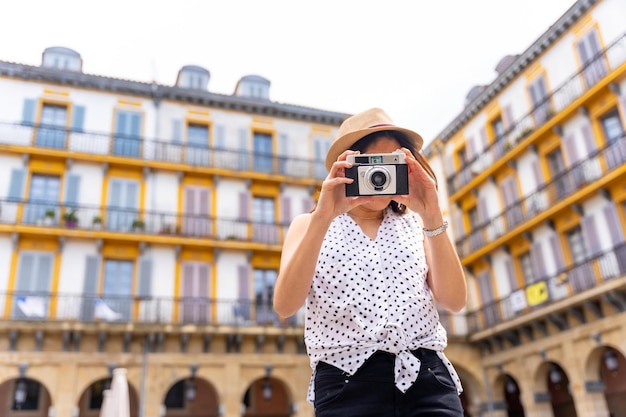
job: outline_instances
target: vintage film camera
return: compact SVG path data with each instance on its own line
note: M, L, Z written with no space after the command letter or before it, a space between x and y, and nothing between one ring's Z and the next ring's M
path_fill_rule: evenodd
M360 154L347 156L347 161L353 164L352 167L345 170L345 176L354 179L353 183L346 185L346 196L400 195L408 194L408 166L405 160L405 154L400 152L380 154Z

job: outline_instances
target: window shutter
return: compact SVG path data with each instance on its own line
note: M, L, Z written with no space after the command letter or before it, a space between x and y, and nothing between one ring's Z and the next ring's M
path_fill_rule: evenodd
M239 150L243 151L247 151L248 149L248 131L246 128L243 128L239 129L239 137L238 146Z
M239 193L239 220L245 221L249 220L249 193L246 191L244 191Z
M11 176L8 195L7 198L10 201L21 201L23 197L25 181L26 173L25 169L13 169L11 172Z
M544 183L543 175L541 169L540 165L538 160L534 160L532 163L532 169L537 187L535 188L537 189L541 188L541 187Z
M86 258L85 270L83 286L83 294L90 296L96 295L98 290L99 276L100 260L100 256L96 255L88 255Z
M138 274L139 280L137 290L137 295L140 297L146 297L151 295L151 289L152 267L152 260L148 257L141 257L139 260L139 269Z
M176 119L172 121L172 143L178 144L182 143L182 120L178 119Z
M578 162L580 158L579 157L578 152L576 148L575 138L576 137L572 134L565 136L562 141L565 152L568 160L569 166L571 166Z
M466 142L467 156L467 161L472 161L476 153L475 148L474 141L473 137L469 137Z
M516 277L513 261L510 257L505 260L505 266L507 274L507 276L511 291L513 291L519 289L518 283Z
M545 263L542 250L540 243L534 243L531 247L530 252L531 264L532 262L533 277L532 282L528 283L536 282L540 280L545 277Z
M482 224L488 220L489 220L489 216L488 211L486 198L484 197L480 197L477 203L477 211L479 224Z
M603 210L609 229L613 244L617 245L624 242L624 237L622 229L619 220L616 206L614 202L610 202Z
M490 271L486 270L478 274L477 279L479 284L479 288L482 302L484 304L488 304L494 300L494 295L493 286L490 277Z
M314 204L313 198L309 196L305 197L304 197L302 201L302 211L303 213L307 213L313 210Z
M74 207L78 206L78 197L80 180L80 176L75 174L69 174L67 177L67 181L65 199L65 204L69 206Z
M238 270L238 296L239 300L244 300L246 301L251 299L249 286L250 270L249 265L239 265Z
M505 106L502 114L502 118L504 130L506 133L512 127L513 123L513 120L512 107L510 104Z
M52 271L53 262L53 258L52 254L47 253L43 254L39 254L38 257L39 262L38 265L37 273L35 277L35 285L34 290L37 292L42 292L47 293L50 289L50 283Z
M291 199L288 195L283 195L281 198L281 221L284 223L288 223L292 220L291 205Z
M84 127L85 107L83 106L79 106L75 105L72 109L72 130L78 132L84 132Z
M223 125L216 125L215 128L215 147L220 149L224 149L226 146L225 139L225 126Z
M36 105L37 103L35 99L25 99L23 104L22 123L23 125L30 126L34 125L35 121Z
M594 152L597 148L593 134L589 123L587 123L582 127L582 131L588 155Z
M30 281L35 269L36 255L30 252L24 252L20 254L19 265L17 277L17 281L15 285L16 291L21 292L30 290Z
M83 291L82 289L83 296L80 315L81 320L88 321L94 320L95 310L95 299L97 296L100 271L100 256L96 255L89 255L86 257L85 270L83 280Z
M554 233L549 240L558 271L562 271L565 267L565 262L558 234Z
M587 251L592 257L599 255L602 251L598 235L595 217L596 216L590 215L584 217L581 222L581 227Z
M198 287L198 291L197 293L199 297L205 298L209 298L211 297L209 284L210 280L210 269L208 263L203 263L198 265L198 272L199 278Z

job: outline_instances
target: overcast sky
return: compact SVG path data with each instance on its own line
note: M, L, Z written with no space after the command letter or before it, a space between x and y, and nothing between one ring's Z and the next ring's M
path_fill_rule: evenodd
M495 66L504 55L521 53L574 4L575 0L219 0L15 0L3 2L0 29L0 60L40 66L42 50L50 46L70 47L82 55L84 73L172 85L183 65L198 65L210 70L209 91L231 95L241 76L256 74L271 80L270 97L273 101L348 113L355 113L375 106L384 108L398 124L416 130L429 142L461 112L466 94L473 85L489 83L495 79Z

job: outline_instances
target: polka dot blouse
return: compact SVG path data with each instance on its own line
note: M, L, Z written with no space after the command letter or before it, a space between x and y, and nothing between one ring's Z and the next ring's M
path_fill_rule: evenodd
M421 221L415 213L400 215L387 208L375 241L365 235L353 219L345 213L334 219L324 239L306 304L305 340L312 370L320 360L330 364L351 375L378 349L396 354L395 367L395 384L402 392L406 392L417 378L421 362L410 352L421 347L437 351L451 374L460 394L462 390L458 376L443 351L447 344L447 334L441 324L426 280L428 268L425 256ZM314 401L314 374L309 391L309 400Z

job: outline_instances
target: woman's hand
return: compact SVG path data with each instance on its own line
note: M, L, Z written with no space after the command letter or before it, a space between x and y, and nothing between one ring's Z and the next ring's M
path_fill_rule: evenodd
M314 213L319 216L331 220L337 216L346 212L357 206L366 202L372 197L346 197L345 184L351 184L354 180L345 176L345 170L353 165L346 160L348 155L353 154L359 154L359 151L345 150L333 164L328 175L322 184L320 193Z
M408 148L401 148L399 151L403 152L408 166L409 188L409 195L404 195L394 196L394 200L406 206L411 210L418 213L423 220L425 228L434 228L440 226L443 220L435 181L420 164Z

